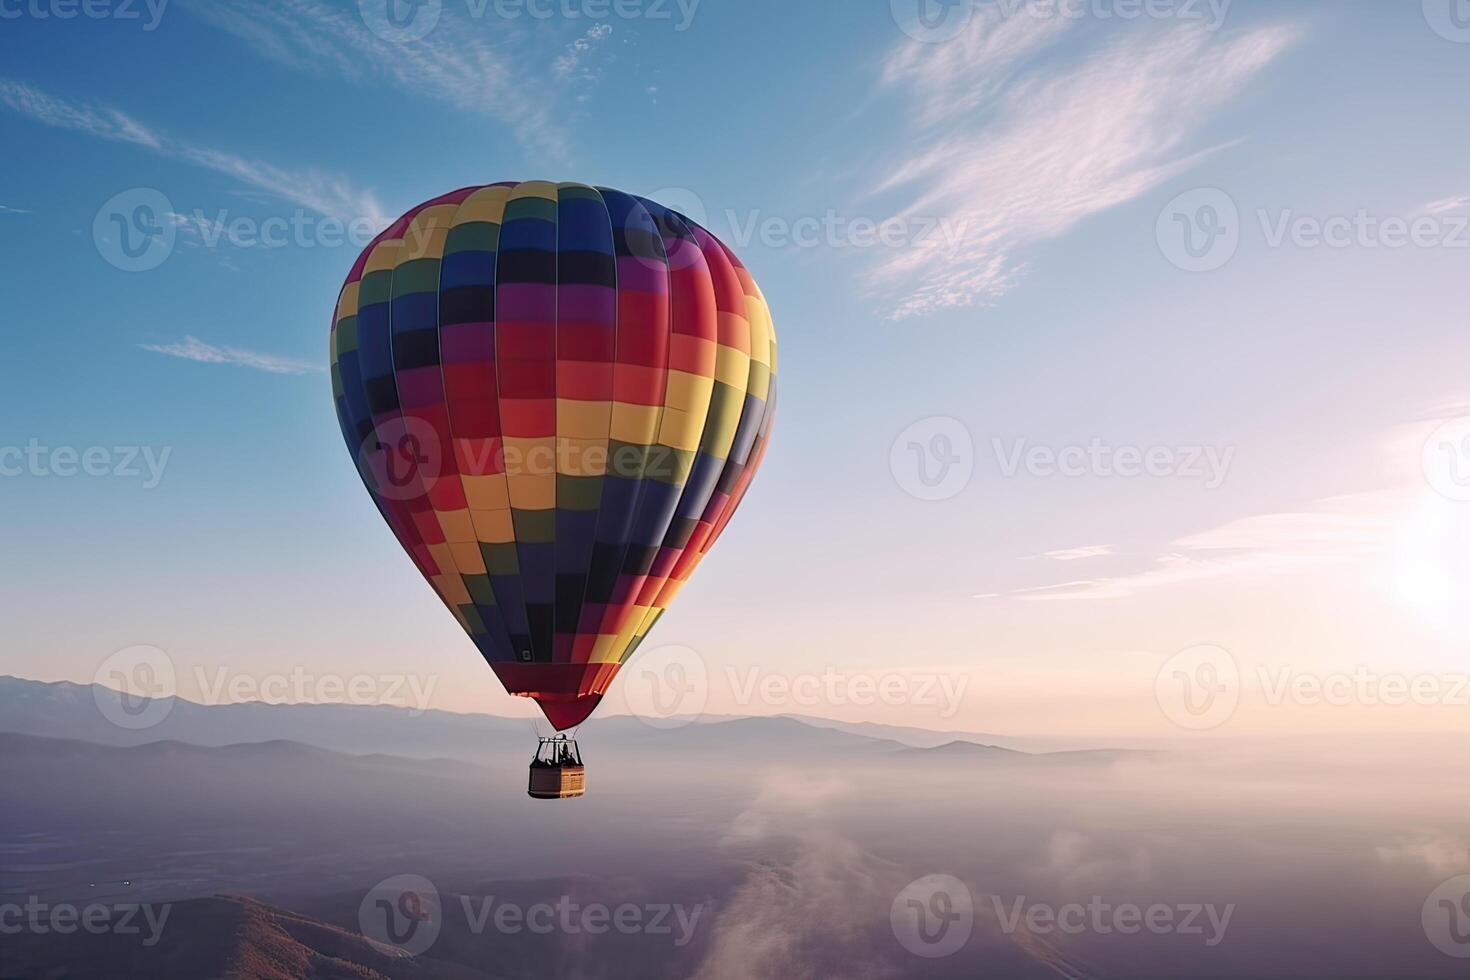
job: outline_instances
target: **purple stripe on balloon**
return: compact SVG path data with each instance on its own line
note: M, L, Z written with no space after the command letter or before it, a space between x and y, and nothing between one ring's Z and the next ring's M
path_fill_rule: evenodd
M666 264L649 259L627 256L617 258L618 289L660 294L669 292L668 271Z
M608 324L610 328L616 317L616 291L605 286L582 284L568 284L558 287L557 319L566 321L571 320Z
M440 366L436 366L400 371L397 375L398 388L401 408L408 409L442 405L444 401L444 391Z
M493 322L451 324L441 328L441 360L445 363L469 363L493 361L495 356L495 331Z
M551 284L539 283L510 283L497 286L496 303L496 315L499 322L520 321L540 321L555 322L557 307L557 287Z

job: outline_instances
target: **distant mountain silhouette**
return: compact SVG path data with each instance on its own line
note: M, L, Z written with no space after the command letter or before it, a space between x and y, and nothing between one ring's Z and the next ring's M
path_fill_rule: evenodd
M106 687L65 682L41 682L6 676L0 678L0 731L82 740L120 746L167 740L213 746L281 739L347 753L388 753L413 758L453 757L472 760L514 743L520 755L532 729L526 720L387 706L319 704L270 704L258 702L209 706L176 697L159 700L168 707L159 723L138 730L119 726L108 718L122 716L123 695ZM136 716L151 703L145 699L133 699L128 712ZM109 706L106 715L99 705Z
M22 980L58 977L125 977L216 978L220 980L297 980L301 978L356 980L488 980L492 974L422 956L411 959L375 945L355 933L244 897L219 896L172 903L161 931L166 941L147 945L134 935L77 933L62 935L25 932L6 939L4 954L0 954L0 976Z
M522 765L533 746L534 725L524 719L385 706L246 703L208 706L177 697L163 700L168 710L157 724L133 730L110 720L122 716L123 695L106 687L65 682L48 683L0 676L0 732L91 742L120 748L169 741L207 747L285 742L356 756L376 755L418 760L454 760L499 768ZM1033 754L1061 747L1048 740L949 732L790 715L754 717L713 716L654 727L637 718L625 715L594 719L581 728L584 750L611 761L651 752L664 757L719 752L732 759L760 762L806 759L878 759L912 749L935 749L951 745L991 748L993 753L969 752L967 759L1002 758L1004 753ZM128 705L131 717L148 708L149 702L131 699Z

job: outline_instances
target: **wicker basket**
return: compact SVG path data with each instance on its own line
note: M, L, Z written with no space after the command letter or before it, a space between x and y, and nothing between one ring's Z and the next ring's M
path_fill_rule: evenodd
M543 799L558 799L584 796L585 789L585 767L580 765L551 766L550 767L534 766L530 769L529 794L532 798Z
M585 791L585 770L576 741L566 735L560 734L540 738L537 752L530 766L529 796L539 799L560 799L583 796Z

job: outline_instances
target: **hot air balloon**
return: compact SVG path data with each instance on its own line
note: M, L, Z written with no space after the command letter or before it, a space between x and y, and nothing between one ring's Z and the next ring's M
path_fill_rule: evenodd
M534 699L557 734L542 740L531 769L531 796L580 796L583 776L579 748L564 732L583 722L725 528L744 497L768 444L775 404L776 345L769 309L753 278L729 248L692 220L644 198L585 184L527 181L464 188L426 202L400 217L361 252L340 292L331 329L331 375L341 429L371 497L398 541L510 693Z

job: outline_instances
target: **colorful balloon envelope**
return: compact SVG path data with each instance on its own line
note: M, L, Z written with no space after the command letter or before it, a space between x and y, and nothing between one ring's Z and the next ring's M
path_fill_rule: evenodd
M532 181L464 188L406 212L362 251L341 291L331 331L332 382L341 428L369 492L392 532L510 693L534 698L558 731L582 723L719 536L743 498L766 450L775 406L776 343L769 310L753 278L728 247L692 220L644 198L581 184Z

